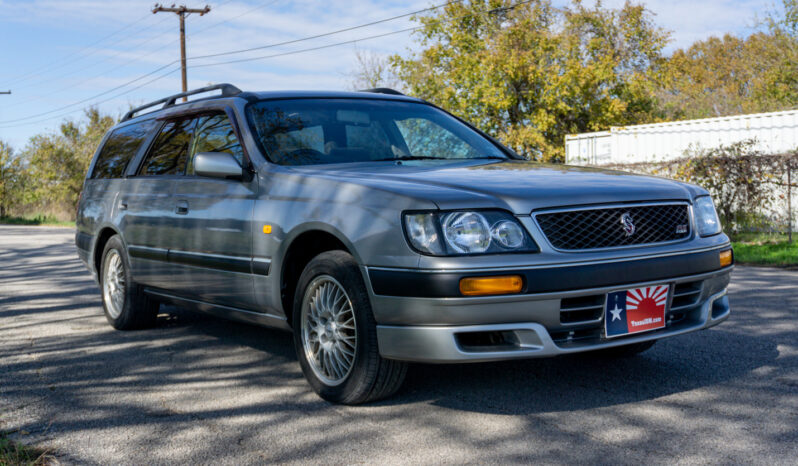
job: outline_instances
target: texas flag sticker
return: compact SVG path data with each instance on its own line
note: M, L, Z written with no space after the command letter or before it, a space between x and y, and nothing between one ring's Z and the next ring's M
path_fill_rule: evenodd
M605 319L606 337L613 337L656 329L665 327L665 311L669 289L668 285L653 286L610 293L607 296Z

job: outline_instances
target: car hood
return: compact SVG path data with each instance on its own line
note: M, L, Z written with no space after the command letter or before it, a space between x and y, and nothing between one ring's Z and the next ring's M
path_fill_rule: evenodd
M343 182L354 183L435 202L441 209L504 207L517 214L527 214L533 210L553 207L638 201L688 200L704 192L698 187L660 178L601 169L519 161L474 160L468 161L409 161L399 164L391 162L368 162L319 166L292 167L295 169Z

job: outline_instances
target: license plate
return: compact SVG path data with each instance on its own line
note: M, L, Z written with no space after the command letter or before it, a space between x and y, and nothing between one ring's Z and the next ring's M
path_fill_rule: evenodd
M670 285L657 285L608 293L605 308L605 334L607 338L611 338L659 329L665 327L665 317Z

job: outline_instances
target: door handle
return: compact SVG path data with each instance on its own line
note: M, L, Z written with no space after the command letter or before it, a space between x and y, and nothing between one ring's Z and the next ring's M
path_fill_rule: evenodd
M180 215L186 215L189 211L189 205L187 201L182 200L177 203L176 207L175 212Z
M119 210L121 210L123 211L128 209L128 205L127 202L121 201L119 203Z

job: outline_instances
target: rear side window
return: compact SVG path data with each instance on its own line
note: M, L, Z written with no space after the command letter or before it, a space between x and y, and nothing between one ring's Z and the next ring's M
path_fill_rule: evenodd
M153 128L156 121L152 120L131 124L113 131L106 141L100 152L94 167L91 178L118 178L122 177L129 162L135 155L144 141L149 131Z
M192 138L194 119L167 122L160 131L138 174L148 176L167 175L180 175L184 174L189 147Z

